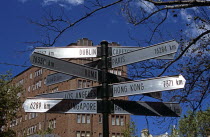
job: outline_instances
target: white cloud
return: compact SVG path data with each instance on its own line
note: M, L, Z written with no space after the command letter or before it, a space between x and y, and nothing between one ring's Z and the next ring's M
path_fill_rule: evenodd
M147 13L149 13L153 12L156 8L154 4L153 3L146 1L142 0L138 2L137 1L137 6L139 6L144 9Z
M181 18L189 23L190 21L191 23L192 17L190 14L188 14L186 10L182 9L180 12L181 14Z
M84 2L84 0L41 0L43 1L43 5L49 5L55 3L56 3L61 6L64 7L69 7L66 5L74 5L74 6L83 4ZM17 0L23 3L27 2L28 1L30 0Z
M52 3L59 3L57 4L64 3L74 5L79 5L84 3L84 0L43 0L44 4L48 5Z
M23 3L24 3L29 0L17 0Z

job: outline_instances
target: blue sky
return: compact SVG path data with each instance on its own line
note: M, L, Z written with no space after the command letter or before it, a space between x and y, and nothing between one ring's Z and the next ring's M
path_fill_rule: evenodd
M5 65L4 63L28 66L30 66L29 58L31 51L27 50L31 50L33 45L26 44L25 42L29 42L39 40L43 38L40 28L34 25L29 23L28 18L32 19L36 21L40 20L45 10L52 8L55 13L60 11L57 9L63 8L72 22L76 21L79 17L83 16L86 10L83 5L87 3L83 0L5 0L1 2L0 9L0 43L1 47L0 54L0 73L3 73L8 70L12 70L13 74L15 75L27 68L23 67L11 65ZM89 18L81 22L69 30L60 37L58 41L54 46L65 46L70 43L76 42L78 39L86 37L93 41L94 45L99 44L102 40L106 40L112 42L117 42L125 46L148 46L148 44L142 43L142 44L130 38L130 36L135 39L141 40L149 38L150 33L148 31L148 26L139 26L135 27L127 23L126 18L120 15L118 6L114 6L116 7L100 11ZM164 42L161 40L168 40L175 39L179 34L180 28L184 28L184 32L191 32L187 34L194 35L200 34L195 28L193 23L192 25L191 12L198 12L195 8L194 9L188 10L174 11L180 15L176 18L172 17L174 13L169 12L169 20L166 21L164 26L159 26L164 28L165 34L162 39L156 39L153 44ZM154 5L148 4L146 7L140 3L134 3L132 7L137 8L142 7L146 12L150 12ZM190 23L192 27L186 30L182 25L188 23ZM146 128L146 124L145 119L140 128ZM138 119L143 117L135 117L134 120ZM112 0L108 0L107 3ZM27 52L21 52L23 51L29 51Z
M0 52L0 63L5 63L21 65L26 65L30 66L30 62L26 59L30 56L30 52L24 53L20 51L30 50L32 45L26 44L23 42L29 42L38 40L43 39L43 37L39 27L38 27L33 24L29 23L28 19L32 19L38 22L43 15L45 10L53 9L53 12L57 13L62 6L69 17L73 22L83 15L87 11L83 5L86 4L83 0L11 0L9 1L3 1L0 7L0 19L1 17L0 26L1 35L0 40L2 49ZM148 28L144 26L134 27L126 22L126 18L120 15L118 6L114 6L116 7L100 11L89 18L83 21L75 26L64 34L54 46L64 46L68 44L76 41L81 38L86 37L93 40L94 44L99 44L101 40L114 41L120 43L121 45L132 46L138 46L139 43L129 38L129 34L135 39L146 39L149 35ZM177 22L181 23L189 21L187 12L183 11L180 18L173 18L166 22L166 26L168 23L169 25L177 23ZM22 67L15 67L13 66L0 64L0 72L4 72L9 69L12 70L14 75L15 75L25 69ZM177 30L173 27L166 28L166 32L173 32L173 36L168 35L164 36L165 40L170 40L175 38L177 34ZM144 7L146 12L152 12L149 10L155 7L148 4L146 8L144 5L138 3L134 3L134 8ZM156 40L155 44L164 41L160 40ZM147 46L149 45L144 43L140 46ZM179 22L180 20L183 22Z

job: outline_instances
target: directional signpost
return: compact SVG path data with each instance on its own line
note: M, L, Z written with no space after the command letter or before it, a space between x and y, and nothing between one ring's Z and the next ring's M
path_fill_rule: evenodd
M77 47L70 46L72 47L67 47L59 48L53 47L45 48L47 47L41 48L37 48L33 51L35 52L50 56L58 58L79 58L98 57L98 52L97 47L93 47L87 46L89 47L81 46L75 46Z
M30 61L31 59L31 63L35 66L42 67L51 70L55 71L60 72L71 75L88 79L95 81L100 81L99 76L99 70L86 66L77 64L70 62L69 62L52 57L41 54L34 52L31 56Z
M51 93L37 95L36 97L41 98L52 98L67 99L97 99L99 95L99 87L92 87L90 88L86 88L74 90L63 91Z
M164 91L179 89L184 88L186 81L182 75L177 75L179 76L171 76L159 77L134 81L130 81L114 84L109 84L108 87L109 91L111 92L110 97L116 97L134 95L148 93ZM101 85L97 87L85 88L81 89L65 91L55 92L56 93L41 94L35 97L49 98L53 98L70 99L95 99L100 98L101 93Z
M34 98L27 99L23 105L25 112L63 113L89 113L94 114L99 113L103 113L103 137L109 137L109 122L108 118L110 113L117 114L131 114L135 115L158 116L176 117L181 115L181 109L178 103L162 102L145 102L121 100L110 100L110 97L131 96L129 95L146 94L157 93L161 91L166 91L184 88L186 81L182 75L159 77L134 81L127 78L121 77L114 74L108 73L108 69L122 66L150 59L173 59L178 47L178 43L173 40L143 48L119 47L108 47L108 42L105 41L101 42L101 47L82 47L52 48L36 48L30 58L32 65L55 71L60 73L51 74L46 78L47 85L55 84L67 80L79 77L99 82L101 85L97 87L93 87L81 89L63 91L52 93L38 95ZM102 58L97 61L82 65L68 62L57 58L87 58L89 57L93 58L98 57ZM98 69L94 68L99 65Z
M113 98L114 97L125 96L129 95L133 95L147 93L162 91L164 91L176 89L184 88L185 83L186 81L182 75L178 75L180 76L172 76L160 77L135 81L126 82L112 85Z
M175 103L153 102L149 102L131 101L119 100L115 100L113 101L114 105L114 114L129 114L138 115L155 116L160 116L175 117L179 117L181 113L181 107L180 109L179 103Z
M152 46L148 47L133 51L123 54L122 54L108 58L110 59L110 67L113 68L125 65L130 64L137 62L155 58L170 54L176 53L176 52L178 48L178 43L175 41L170 41L162 43Z
M109 113L118 114L129 114L138 115L155 116L159 116L176 117L180 116L181 111L180 107L178 103L174 103L152 102L147 102L133 101L117 100L113 100L105 102L105 103L101 100L83 100L55 99L50 99L40 98L42 99L36 98L32 98L26 100L23 105L25 112L35 112L40 113L38 112L44 113L42 112L49 113L89 113L93 114L106 112L104 105L110 106L109 111Z
M111 48L110 56L114 56L127 53L130 52L138 50L143 49L142 47L120 47L115 46L111 47L108 48ZM175 53L171 54L170 54L159 57L154 58L156 59L174 59Z
M90 101L74 100L70 100L52 99L53 100L45 99L28 99L24 102L23 107L26 113L27 112L39 112L56 113L97 113L97 101Z

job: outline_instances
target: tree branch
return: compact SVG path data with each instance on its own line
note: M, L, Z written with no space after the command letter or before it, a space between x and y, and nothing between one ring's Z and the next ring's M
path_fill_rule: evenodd
M162 72L163 73L161 73L157 76L161 76L164 72L165 73L166 70L175 62L179 60L190 47L194 44L196 44L197 41L205 35L209 34L210 32L210 30L208 30L204 32L190 42L189 44L182 52L177 58L169 63Z

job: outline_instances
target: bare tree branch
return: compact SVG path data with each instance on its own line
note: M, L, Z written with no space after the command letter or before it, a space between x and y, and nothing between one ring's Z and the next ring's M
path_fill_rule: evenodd
M177 58L169 63L162 72L163 73L161 73L157 76L161 76L164 72L165 74L165 72L172 64L180 59L190 47L194 44L197 44L195 43L201 39L199 38L201 38L206 35L210 33L210 30L208 30L204 32L194 39L192 40L191 41L188 45Z

